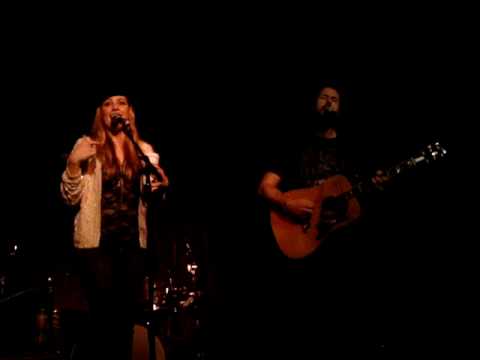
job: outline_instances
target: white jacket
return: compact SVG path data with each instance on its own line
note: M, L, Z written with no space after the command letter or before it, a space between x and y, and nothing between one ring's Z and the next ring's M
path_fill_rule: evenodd
M102 189L102 174L101 163L97 158L93 174L87 173L74 177L65 169L61 178L61 196L68 205L79 205L79 209L75 216L73 234L74 246L77 248L99 248L101 232L101 211ZM146 249L147 241L147 232L146 215L147 207L145 202L140 197L138 209L138 225L140 246ZM147 157L154 152L151 146L146 143L139 143L143 151Z

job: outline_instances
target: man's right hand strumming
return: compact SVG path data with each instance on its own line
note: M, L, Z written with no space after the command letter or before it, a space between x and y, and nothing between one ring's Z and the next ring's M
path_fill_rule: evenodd
M312 214L314 203L307 199L289 199L284 201L282 208L288 215L295 219L299 221L304 222L309 220Z

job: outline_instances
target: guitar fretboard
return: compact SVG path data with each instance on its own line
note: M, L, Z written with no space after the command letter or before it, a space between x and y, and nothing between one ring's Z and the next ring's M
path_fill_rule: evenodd
M400 162L396 165L383 170L383 174L388 178L388 181L407 170L415 167L422 162L428 162L442 158L446 154L446 150L439 145L439 143L437 143L428 146L426 150L422 151L419 155ZM341 196L348 200L360 193L370 191L377 188L373 181L372 177L362 180L353 185L351 190L342 194Z

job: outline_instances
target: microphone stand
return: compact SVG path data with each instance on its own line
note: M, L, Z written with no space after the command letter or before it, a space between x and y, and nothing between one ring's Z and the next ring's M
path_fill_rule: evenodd
M148 351L149 355L149 360L156 360L156 355L154 325L154 304L154 282L152 261L153 257L153 243L151 235L152 231L148 231L147 248L147 267L146 265L148 281L147 319L146 324L148 335L148 341L149 347ZM155 166L151 162L149 158L144 153L139 145L135 140L132 133L129 120L118 118L122 125L122 130L130 140L134 146L138 157L144 164L142 172L145 176L145 183L142 190L142 195L147 202L148 203L151 199L152 195L150 174L156 176L160 182L163 178L163 177ZM147 214L147 229L151 230L148 221L149 216ZM164 192L160 198L164 201L166 193Z
M161 181L163 177L155 166L154 167L149 158L144 153L138 143L134 140L129 121L124 119L123 123L122 130L130 140L134 146L138 157L143 161L145 165L143 170L145 175L147 175L147 179L146 183L150 186L150 179L148 175L153 174ZM147 191L151 191L150 187Z

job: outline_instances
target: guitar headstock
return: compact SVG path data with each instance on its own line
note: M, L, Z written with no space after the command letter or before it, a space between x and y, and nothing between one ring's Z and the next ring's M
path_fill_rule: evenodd
M436 143L430 144L422 151L421 152L419 157L415 158L416 162L425 161L428 163L434 161L438 160L442 158L446 155L447 151L446 150L443 146L441 146L439 142L434 142Z
M408 169L414 168L421 163L426 163L428 164L434 161L438 160L442 158L446 155L447 151L441 146L439 142L436 142L427 146L415 156L407 160L401 162L397 165L385 171L388 177L392 177L399 174Z

